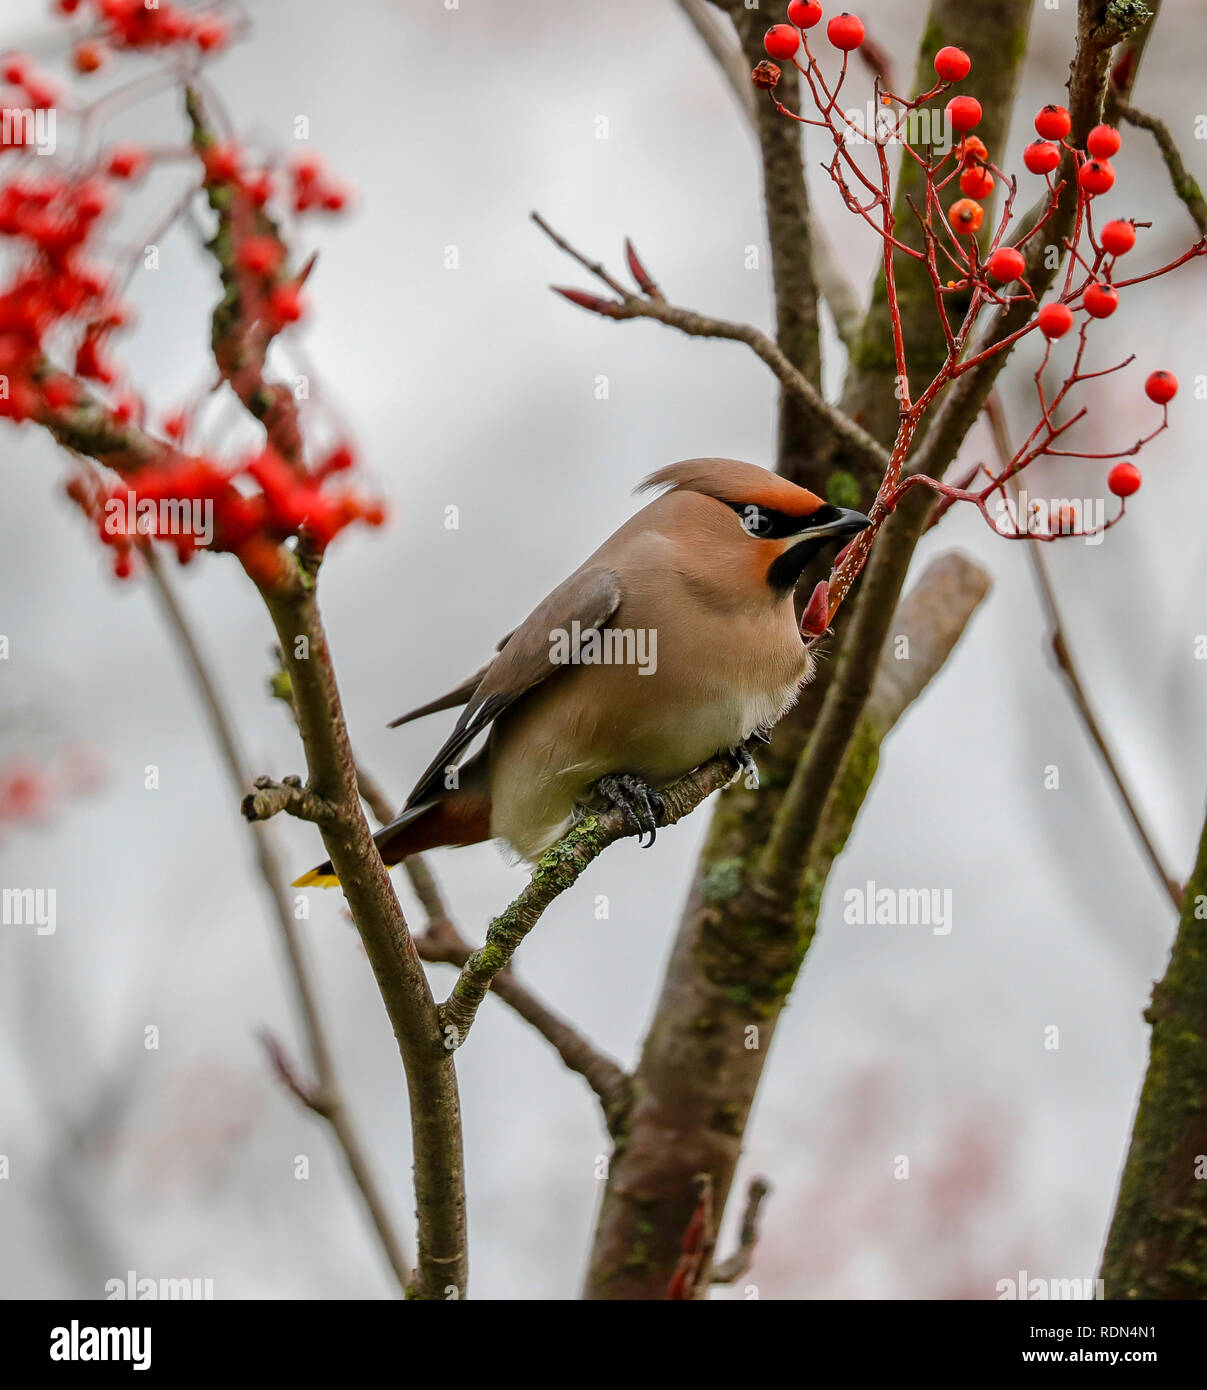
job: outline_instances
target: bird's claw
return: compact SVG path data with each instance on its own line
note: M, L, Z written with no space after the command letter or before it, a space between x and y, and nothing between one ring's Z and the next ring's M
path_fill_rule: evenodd
M664 803L660 795L639 777L629 774L612 774L598 779L596 787L601 796L624 815L641 838L650 837L643 847L651 847L655 842L658 824L665 811Z
M744 776L748 787L752 790L758 790L760 783L758 767L752 754L746 744L732 747L729 751L739 765L739 776Z

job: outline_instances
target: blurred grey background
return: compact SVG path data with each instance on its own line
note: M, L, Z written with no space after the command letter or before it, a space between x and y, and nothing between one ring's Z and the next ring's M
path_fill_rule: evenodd
M603 9L529 0L374 0L341 9L313 0L252 3L253 34L211 70L242 133L292 152L295 117L308 117L312 144L358 192L354 216L304 224L298 245L321 251L302 340L329 404L352 423L370 479L390 499L391 525L341 537L323 570L323 606L356 746L399 800L438 744L447 715L390 733L385 721L453 684L634 507L629 490L651 468L701 453L771 461L776 385L750 352L644 324L613 325L566 306L546 286L587 282L527 221L532 208L617 272L628 233L674 302L767 325L764 235L753 143L709 58L671 0L616 0ZM1023 553L959 510L924 542L916 564L955 544L991 569L996 587L941 678L891 737L875 789L827 892L821 930L775 1042L742 1167L774 1183L755 1270L730 1296L992 1297L1002 1277L1093 1275L1147 1052L1142 1012L1174 925L1060 685ZM53 769L57 790L34 823L2 827L0 884L56 888L58 931L0 927L0 1288L5 1296L102 1296L108 1278L203 1277L220 1297L389 1297L392 1284L324 1128L281 1090L254 1035L268 1025L300 1056L279 956L239 816L179 659L145 583L121 584L61 490L67 462L33 431L5 430L0 535L2 770L27 765ZM1143 375L1166 366L1183 379L1171 427L1140 461L1146 481L1127 521L1096 548L1073 542L1046 550L1095 701L1173 872L1187 873L1207 782L1204 596L1201 315L1205 273L1200 265L1124 299L1096 351L1139 360L1095 393L1086 448L1117 447L1150 427ZM459 1066L466 1126L473 1293L482 1298L573 1298L585 1263L606 1142L592 1096L523 1023L489 1000ZM643 1036L707 814L700 811L646 852L620 844L546 914L518 961L522 976L626 1063ZM315 894L306 934L352 1107L396 1216L410 1230L408 1130L400 1065L372 977L337 894ZM278 775L303 770L285 711L265 696L271 634L262 606L229 557L209 557L174 576L237 716L251 766ZM133 383L162 411L202 387L215 278L187 224L163 240L162 269L132 281L140 323L118 346ZM1197 6L1165 4L1135 99L1167 118L1200 176ZM1188 245L1193 231L1146 136L1127 131L1109 214L1153 219L1131 261L1149 269ZM491 845L431 856L463 930L475 937L525 880ZM841 891L867 883L952 889L954 930L844 926ZM1003 162L1017 169L1035 107L1062 96L1076 7L1037 8L1025 90ZM850 222L810 151L814 206L864 293L877 248ZM59 25L3 0L0 43L49 59L68 52ZM908 75L923 10L873 0L859 11ZM1033 495L1101 496L1104 465L1066 462L1030 477ZM122 114L114 131L159 145L183 138L176 99ZM313 829L278 820L286 862L299 872L321 857ZM1006 394L1016 434L1034 418L1022 359ZM144 69L126 60L92 80L98 93ZM82 759L103 762L98 789L82 795Z

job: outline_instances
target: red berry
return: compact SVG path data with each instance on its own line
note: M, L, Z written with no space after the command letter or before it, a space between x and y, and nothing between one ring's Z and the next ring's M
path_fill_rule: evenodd
M954 231L959 234L974 235L979 229L983 220L984 210L977 202L964 197L953 204L949 212L949 220Z
M212 52L224 47L229 40L229 29L225 21L217 17L210 17L200 20L196 25L192 33L193 42L204 52Z
M1107 192L1112 186L1115 180L1115 173L1109 161L1095 159L1082 164L1078 174L1078 185L1088 196L1096 196Z
M827 37L833 46L845 52L858 48L865 38L865 29L863 23L855 16L844 12L829 21L827 28Z
M956 153L964 166L970 166L979 161L986 161L988 157L988 151L983 141L975 135L968 135L962 139Z
M142 406L137 397L129 393L124 393L114 402L113 417L118 424L125 424L136 419L141 419L143 413Z
M297 157L291 164L291 171L295 184L299 186L309 186L315 184L323 173L323 165L321 160L317 155L305 154ZM786 30L789 26L775 26Z
M1114 313L1118 306L1118 295L1112 286L1096 282L1086 288L1083 299L1084 308L1093 318L1105 318Z
M1178 389L1178 383L1176 377L1171 373L1165 370L1158 370L1149 375L1145 384L1145 391L1149 398L1156 403L1164 405L1174 398Z
M269 296L269 304L274 317L282 323L291 323L301 319L303 312L303 304L299 288L293 284L284 284L276 287Z
M264 171L248 183L246 192L254 204L258 207L264 207L272 197L273 191L273 183L272 176Z
M1058 506L1052 516L1049 529L1051 533L1064 535L1076 533L1078 524L1078 513L1075 505L1071 503L1065 503Z
M954 46L948 46L939 50L935 56L934 63L935 70L940 79L947 82L960 81L967 75L971 67L971 60L963 50Z
M132 179L140 176L148 164L148 156L140 146L130 144L116 146L110 154L107 170L110 176L119 179Z
M946 108L946 114L953 129L962 133L974 128L982 120L982 108L980 102L974 97L963 95L951 99Z
M162 426L165 435L174 442L179 443L184 439L190 422L188 413L184 410L178 410L165 417Z
M1037 323L1044 336L1050 340L1055 340L1063 336L1073 325L1074 315L1066 304L1051 302L1042 307L1037 316Z
M345 209L347 202L347 191L343 188L334 185L328 187L323 191L321 200L323 209L330 212L340 212Z
M989 196L995 185L995 180L992 174L982 165L975 165L967 168L962 173L959 181L962 192L972 198L983 199Z
M240 170L240 152L237 147L231 144L215 144L205 151L203 158L207 176L212 182L232 182L238 178Z
M1139 489L1142 481L1140 471L1131 462L1121 462L1112 468L1108 476L1108 486L1111 492L1122 499L1132 495Z
M81 184L76 191L75 200L75 210L80 217L87 221L91 221L103 214L109 206L109 197L104 187L94 180L89 180Z
M1136 239L1136 227L1131 221L1114 220L1105 224L1101 232L1101 242L1105 251L1114 256L1125 254L1134 246Z
M1086 147L1090 155L1096 159L1109 159L1119 151L1122 142L1118 131L1115 127L1103 124L1095 127L1090 131L1086 141Z
M995 279L1004 284L1020 278L1025 269L1025 257L1014 247L1001 247L989 257L986 268Z
M1064 107L1054 104L1049 104L1042 107L1035 119L1035 129L1040 136L1048 140L1060 140L1069 134L1071 127L1071 118L1069 112Z
M795 55L800 43L800 35L794 27L784 24L778 24L768 29L764 37L764 48L770 58L789 61Z
M787 14L790 21L802 30L813 27L820 22L823 13L822 5L814 0L790 0L787 9Z
M1049 173L1057 167L1062 157L1057 146L1045 140L1036 140L1025 148L1023 156L1024 164L1030 172L1041 175Z
M80 74L89 74L98 70L102 65L106 56L104 47L100 44L92 41L87 41L78 45L72 56L73 65Z
M25 93L31 106L37 109L47 109L59 105L59 90L54 84L41 77L32 75L27 77L23 85Z
M130 578L133 573L133 560L129 550L124 550L115 554L113 562L113 572L116 578L124 580Z
M20 86L24 85L32 70L31 60L26 55L19 53L13 53L6 56L0 69L0 74L6 82Z
M262 276L275 271L280 265L282 258L282 248L277 240L269 236L252 236L245 239L238 248L237 260L240 267L251 274Z

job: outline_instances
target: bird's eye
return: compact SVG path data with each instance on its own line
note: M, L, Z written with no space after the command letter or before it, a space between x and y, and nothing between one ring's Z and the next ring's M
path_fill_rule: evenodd
M760 537L765 537L772 531L774 524L772 517L766 512L756 506L751 505L743 508L740 514L743 526L749 535Z

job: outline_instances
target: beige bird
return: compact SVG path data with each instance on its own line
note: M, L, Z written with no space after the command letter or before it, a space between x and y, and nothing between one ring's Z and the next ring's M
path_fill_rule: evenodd
M797 624L792 593L805 567L825 544L852 536L870 523L863 514L834 506L780 476L747 462L705 458L676 463L647 477L636 490L662 492L620 528L509 635L490 663L451 693L394 720L392 726L463 704L456 726L416 785L402 813L373 837L387 866L434 847L503 839L525 860L534 860L561 837L581 810L616 805L652 842L661 807L657 792L723 750L732 749L751 767L744 742L778 722L812 674L812 661ZM297 886L330 886L338 882L327 862L298 879ZM464 762L475 737L489 735L480 751Z

